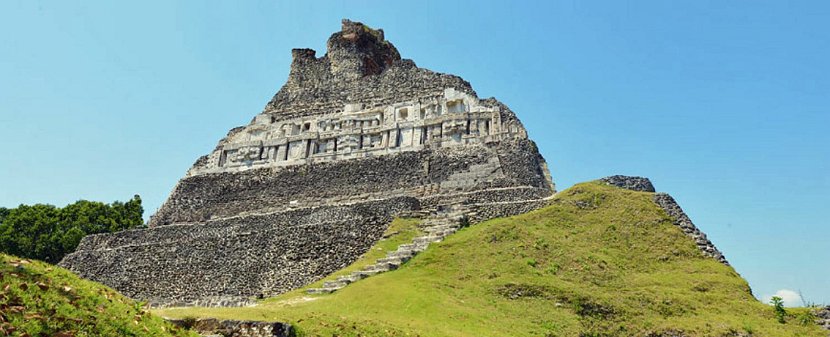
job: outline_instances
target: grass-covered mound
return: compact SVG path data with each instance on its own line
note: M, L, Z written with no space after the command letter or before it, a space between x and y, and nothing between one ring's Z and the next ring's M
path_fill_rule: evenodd
M785 324L777 323L772 308L753 299L748 284L733 269L701 254L695 246L652 200L652 193L634 192L592 182L577 185L557 195L549 207L519 216L488 221L460 231L418 255L398 270L365 279L330 295L308 296L300 289L250 308L191 308L162 310L162 314L175 317L209 317L293 322L304 335L316 336L614 336L827 336L818 326L790 321Z
M143 310L139 304L102 285L81 279L67 270L38 261L22 259L0 253L0 336L50 336L55 337L108 336L196 336L172 326L157 317Z

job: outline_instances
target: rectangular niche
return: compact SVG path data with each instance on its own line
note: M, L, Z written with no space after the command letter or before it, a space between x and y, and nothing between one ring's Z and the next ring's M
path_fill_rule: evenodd
M397 119L400 120L408 120L409 110L408 108L402 108L398 110L397 115Z
M449 102L447 103L447 107L448 113L460 113L465 111L465 106L462 100L457 100L455 101Z

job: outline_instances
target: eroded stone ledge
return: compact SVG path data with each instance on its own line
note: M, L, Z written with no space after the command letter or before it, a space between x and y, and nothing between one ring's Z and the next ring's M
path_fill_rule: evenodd
M705 256L711 257L726 265L730 265L723 255L707 237L706 234L699 230L672 197L666 193L656 193L652 199L673 219L675 225L679 227L685 234L694 240L697 246Z

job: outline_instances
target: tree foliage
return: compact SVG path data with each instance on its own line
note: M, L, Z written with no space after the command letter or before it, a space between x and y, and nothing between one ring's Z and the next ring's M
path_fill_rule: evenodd
M787 314L784 308L784 303L782 298L777 296L773 296L770 301L770 304L773 306L776 318L778 322L783 324L787 321L785 319Z
M13 209L0 208L0 251L17 256L41 260L51 263L57 263L67 254L73 252L83 237L90 234L114 232L143 225L143 209L140 196L136 195L127 202L116 201L110 204L81 200L61 208L47 204L21 205Z

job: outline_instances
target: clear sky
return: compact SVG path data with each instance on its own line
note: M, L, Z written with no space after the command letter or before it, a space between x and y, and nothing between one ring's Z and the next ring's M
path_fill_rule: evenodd
M559 189L612 174L642 175L651 178L658 190L671 193L762 298L782 289L801 290L808 301L830 303L830 233L827 212L830 207L830 61L830 2L824 1L561 1L520 2L346 1L294 4L281 1L103 1L55 1L7 0L0 2L0 184L0 206L13 207L21 203L67 204L81 198L102 201L126 200L136 194L143 196L147 217L163 202L176 182L199 156L208 153L231 127L247 124L287 79L292 47L311 47L323 55L327 37L339 29L341 18L350 18L383 29L402 55L431 70L456 74L470 81L481 97L497 96L517 113L547 160Z

